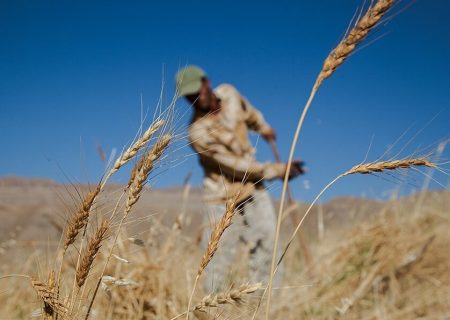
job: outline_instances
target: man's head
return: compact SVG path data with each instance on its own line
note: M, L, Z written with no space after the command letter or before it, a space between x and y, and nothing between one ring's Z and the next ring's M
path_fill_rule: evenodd
M206 113L218 109L218 101L212 90L210 82L205 72L199 67L191 65L179 70L176 76L176 84L179 95L184 97L199 111Z

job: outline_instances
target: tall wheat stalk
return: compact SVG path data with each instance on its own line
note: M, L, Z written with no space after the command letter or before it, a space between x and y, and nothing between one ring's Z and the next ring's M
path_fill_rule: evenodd
M238 192L232 199L228 199L226 203L226 207L225 212L219 221L212 230L208 244L203 256L196 275L193 286L191 294L189 299L188 306L186 313L186 320L188 320L192 302L193 297L198 281L203 272L212 259L218 248L220 240L223 234L227 228L231 225L233 217L235 216L237 210L236 206L240 193Z
M57 286L57 297L59 297L59 290L61 282L61 276L65 255L70 245L74 243L80 231L83 229L83 238L81 242L77 260L76 267L78 270L84 243L84 238L89 219L90 213L97 198L104 188L109 178L123 166L136 156L139 151L144 148L157 131L163 126L165 122L162 118L152 123L142 136L137 139L128 149L119 156L113 165L94 190L88 193L79 208L69 219L67 228L65 232L64 241L64 245L61 256L61 260L59 268ZM75 290L76 277L74 281L72 292L76 291Z
M353 53L356 48L367 36L370 31L374 28L393 5L396 0L380 0L371 4L365 14L358 20L356 24L348 33L340 43L331 52L325 60L322 69L317 77L300 118L292 141L286 173L284 179L281 198L279 207L277 224L272 257L271 270L268 287L268 296L265 320L269 319L271 297L271 293L273 282L273 275L275 267L277 249L281 223L281 219L285 200L289 174L291 168L291 164L299 136L300 131L307 113L316 94L323 81L331 76L337 68L343 64L346 59Z
M286 244L278 261L272 275L275 275L279 267L297 234L311 210L320 198L328 189L342 178L350 175L359 174L366 174L381 173L387 171L406 169L410 169L414 167L424 167L435 168L437 165L426 158L410 158L409 159L393 160L389 161L373 162L356 165L349 170L339 175L330 182L322 189L309 206L294 230L290 238ZM267 286L261 297L253 315L252 319L255 319L258 310L261 302L268 290Z
M121 219L116 232L113 243L110 249L109 254L104 264L103 269L99 277L92 297L89 304L85 319L88 319L99 288L101 283L102 278L105 272L118 238L122 226L125 220L128 216L133 206L137 202L141 195L143 188L146 183L149 176L154 167L155 163L162 155L172 140L172 134L165 134L159 138L150 150L143 155L142 166L137 173L132 170L132 175L134 175L134 180L131 184L125 206L124 213Z

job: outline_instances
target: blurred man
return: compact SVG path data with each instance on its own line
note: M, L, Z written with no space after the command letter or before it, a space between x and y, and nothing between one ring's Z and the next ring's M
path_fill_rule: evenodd
M266 282L269 277L276 222L276 216L270 196L264 186L264 180L283 179L287 169L287 163L260 163L255 160L255 151L248 138L248 130L256 131L267 141L275 140L275 132L264 119L261 113L254 108L231 84L221 84L213 91L209 80L205 72L197 66L189 66L177 72L176 79L177 90L180 96L184 96L193 105L194 113L189 128L189 138L193 149L197 152L204 171L204 192L208 211L207 222L217 222L225 212L225 202L238 196L238 212L233 219L233 223L223 234L218 250L206 272L207 286L208 290L212 288L217 290L229 285L228 281L236 277L244 260L249 269L242 279L252 282ZM303 173L301 161L293 161L289 175L290 179ZM205 229L202 245L206 248L211 230Z

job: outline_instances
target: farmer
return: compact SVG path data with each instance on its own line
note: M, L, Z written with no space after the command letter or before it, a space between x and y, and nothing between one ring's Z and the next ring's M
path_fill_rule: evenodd
M220 290L229 285L229 281L241 277L241 281L260 282L267 282L270 271L276 223L276 216L270 195L264 186L264 180L283 179L287 169L287 163L260 163L254 159L255 150L251 145L247 135L249 130L255 131L267 141L275 140L275 132L267 123L260 112L230 84L221 84L214 91L205 72L197 66L188 66L177 72L176 79L178 94L185 97L193 107L194 113L189 128L189 137L192 147L197 153L204 172L204 192L208 213L206 222L210 225L220 220L225 211L226 200L237 198L238 212L234 217L232 225L224 232L220 242L219 248L207 269L205 287L209 290ZM290 179L303 173L302 162L293 160L289 174ZM206 227L202 239L203 248L206 248L211 231Z

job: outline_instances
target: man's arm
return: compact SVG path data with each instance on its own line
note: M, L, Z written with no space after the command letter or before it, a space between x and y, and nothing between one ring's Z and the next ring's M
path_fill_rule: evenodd
M205 128L196 126L190 129L190 138L192 146L198 153L201 159L203 165L211 168L218 169L226 175L234 177L239 180L245 179L256 180L264 179L268 180L283 177L286 170L286 165L282 163L261 163L254 160L237 156L232 153L227 149L225 141L220 141L216 139L214 134L210 132ZM220 138L223 140L224 136Z
M265 120L261 112L256 109L245 97L241 96L241 103L245 113L246 117L245 121L248 127L252 130L262 135L266 141L275 140L275 131L271 127Z
M257 110L245 97L241 96L241 101L242 107L244 111L245 117L246 115L245 121L249 128L259 133L262 133L270 129L270 127L263 117L262 113Z

